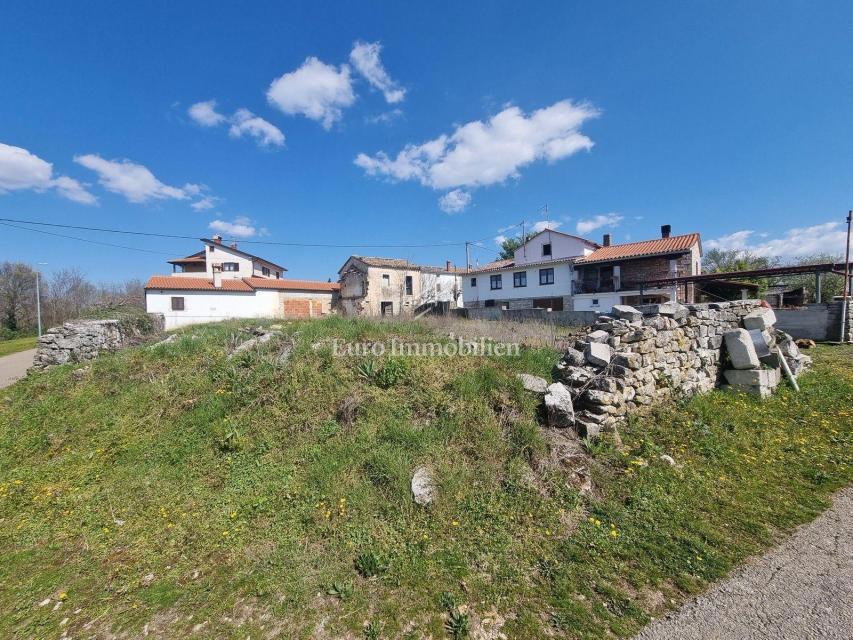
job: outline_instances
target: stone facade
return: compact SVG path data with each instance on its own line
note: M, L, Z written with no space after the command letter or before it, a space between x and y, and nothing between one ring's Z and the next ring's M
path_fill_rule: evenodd
M130 345L147 335L151 335L161 332L164 326L163 314L148 314L139 318L71 321L50 329L39 338L38 346L32 370L42 370L51 366L93 359L102 353L114 351Z
M763 396L771 392L778 382L778 355L774 352L778 341L795 375L810 363L810 358L800 355L789 336L772 329L772 312L761 307L759 301L744 301L683 305L671 302L634 308L623 305L616 305L610 314L601 316L588 334L578 339L556 366L555 377L571 392L575 428L581 435L596 436L603 430L614 427L628 415L673 395L690 395L709 391L724 382L723 372L727 369L739 371L730 375L729 386ZM765 353L760 363L745 324L754 327L761 325L760 334L772 354ZM731 356L725 346L731 342ZM769 369L776 373L760 373Z

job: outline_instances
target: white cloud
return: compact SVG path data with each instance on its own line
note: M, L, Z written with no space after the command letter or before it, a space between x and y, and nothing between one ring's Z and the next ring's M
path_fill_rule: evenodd
M350 54L350 61L357 71L375 88L381 91L389 104L396 104L403 100L406 92L389 76L380 59L381 44L378 42L370 43L356 42Z
M276 146L282 146L285 141L285 137L281 130L261 117L255 115L247 109L243 108L237 110L231 120L231 126L228 133L233 137L241 137L245 134L255 138L259 146L263 147Z
M568 99L534 112L527 117L518 107L508 107L485 122L475 121L459 126L449 135L444 135L419 145L408 145L393 158L381 151L374 156L359 154L354 162L370 176L385 176L395 181L416 180L425 186L437 189L464 187L471 188L501 183L510 178L519 178L521 168L536 161L554 162L582 150L590 150L594 143L578 130L584 122L599 115L595 108L587 104L574 104Z
M623 220L623 216L613 213L599 214L591 218L579 220L576 225L576 232L582 235L602 227L606 227L613 228Z
M201 211L210 209L215 207L216 202L220 199L213 196L204 196L199 200L191 204L191 208L197 211Z
M791 228L785 231L781 237L771 238L765 233L757 234L752 230L742 230L705 242L705 249L743 250L759 256L772 257L794 257L821 254L843 255L846 242L846 231L840 222L829 222L806 227ZM750 242L754 235L762 240L754 243Z
M76 180L66 176L54 177L52 164L42 159L25 149L0 143L0 194L17 190L33 190L41 192L54 188L62 196L70 200L84 204L97 204L97 198L85 189L83 185Z
M531 232L535 234L546 229L556 230L558 228L563 224L559 221L551 220L543 220L535 223L531 229Z
M442 210L447 213L455 213L463 211L471 202L471 195L467 192L461 189L455 189L442 196L439 200L439 205Z
M395 121L403 116L404 112L400 108L395 108L388 111L372 116L365 117L365 121L369 124L385 124L389 125L394 123Z
M322 62L315 57L308 57L302 66L292 72L286 73L272 82L267 92L267 98L270 104L288 114L302 114L309 118L320 122L324 128L329 129L342 117L342 109L351 105L355 100L349 66L343 65L339 68Z
M249 238L258 235L258 230L247 216L239 216L231 222L217 219L209 223L209 228L214 231L233 237L242 238Z
M531 234L535 234L546 229L555 230L561 226L562 226L562 222L554 220L543 220L535 223L529 228L528 232ZM520 236L521 232L521 224L515 224L497 229L498 235L493 239L497 245L501 245L510 236L504 235L507 231L515 229Z
M496 245L500 246L509 238L501 233L500 232L494 239Z
M209 127L217 126L225 122L226 117L215 110L216 104L216 100L210 100L199 102L192 105L188 110L188 114L196 123L202 126Z
M91 193L78 181L66 176L60 176L52 182L53 187L64 197L75 202L83 204L97 204L97 198Z
M99 182L106 190L122 195L129 201L135 203L142 203L152 199L167 199L186 200L201 193L203 187L193 184L186 184L182 187L176 187L167 185L158 180L149 169L142 165L134 163L129 160L107 160L96 154L75 156L74 161L98 174Z

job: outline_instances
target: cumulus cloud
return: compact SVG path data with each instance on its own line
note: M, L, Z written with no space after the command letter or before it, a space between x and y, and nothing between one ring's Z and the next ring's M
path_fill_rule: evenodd
M843 255L846 242L846 231L840 222L828 222L811 226L787 229L780 237L771 237L765 233L759 234L752 230L741 230L704 242L706 249L738 250L747 251L755 255L766 257L795 257L816 254L828 254ZM753 242L753 235L761 240Z
M214 220L209 223L209 228L214 231L233 237L242 238L248 238L253 237L259 234L259 230L254 225L251 219L245 216L239 216L231 222L219 219Z
M191 204L191 208L197 211L202 211L210 209L215 207L216 202L220 199L213 196L208 196L203 197L199 200Z
M386 101L390 104L400 103L405 97L405 90L400 87L398 83L391 78L382 64L380 54L382 47L379 42L370 43L356 42L350 54L350 61L355 68L368 82L372 86L383 93Z
M585 234L599 228L605 227L612 228L616 226L623 220L623 216L613 213L599 214L591 218L583 219L579 220L576 225L576 231L580 234Z
M213 127L222 124L227 119L224 115L216 111L216 100L209 100L192 104L188 110L189 116L198 124L205 127Z
M236 138L248 135L254 138L260 147L281 146L285 143L285 137L281 130L261 117L257 116L247 109L243 108L237 110L231 120L231 126L229 130L229 135Z
M559 221L551 220L543 220L535 223L531 229L531 232L535 234L546 229L556 230L558 228L563 224Z
M55 189L58 194L70 200L83 204L97 204L97 199L94 195L87 191L83 184L72 178L65 176L54 177L52 164L23 148L13 146L0 143L0 194L18 190L33 190L39 192Z
M158 180L150 170L144 166L127 160L107 160L96 154L86 154L74 156L74 161L98 174L99 183L107 190L123 196L129 201L135 203L142 203L152 199L165 199L186 200L201 194L202 186L188 183L181 187L169 186Z
M319 122L328 130L342 117L342 110L352 104L355 99L349 65L344 64L339 67L325 64L315 57L309 57L297 70L284 74L272 82L267 92L267 98L270 104L287 114L293 115L300 114Z
M467 192L461 189L455 189L442 196L439 200L439 205L441 209L447 213L457 213L463 211L471 202L471 195Z
M384 176L394 181L416 180L425 186L436 189L475 188L504 182L509 178L520 178L520 168L537 161L555 162L583 150L590 150L594 143L578 129L588 120L598 116L599 112L589 104L575 104L567 99L526 115L517 107L508 107L485 122L473 121L457 127L454 132L417 145L409 144L393 158L381 151L372 157L361 152L353 162L371 176Z

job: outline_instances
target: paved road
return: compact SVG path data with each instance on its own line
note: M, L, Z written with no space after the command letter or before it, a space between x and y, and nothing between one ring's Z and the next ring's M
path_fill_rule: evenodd
M0 357L0 389L10 385L25 375L27 370L32 364L37 349L31 349L6 356Z
M653 623L637 636L635 640L693 639L712 640L819 640L829 639L848 640L853 637L853 487L838 491L833 507L812 523L801 527L783 544L766 555L747 564L703 596L689 603L670 617Z

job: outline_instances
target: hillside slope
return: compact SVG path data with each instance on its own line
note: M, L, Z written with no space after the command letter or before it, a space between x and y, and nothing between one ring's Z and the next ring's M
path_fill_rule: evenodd
M674 405L627 425L621 450L608 441L583 445L538 426L536 401L522 390L514 373L549 374L556 353L530 349L515 357L335 357L329 339L435 341L420 325L333 319L286 324L282 337L229 358L235 346L250 337L237 322L189 328L168 344L129 350L94 361L81 373L70 365L32 376L0 394L0 637L176 637L392 638L493 637L525 638L627 635L658 614L826 507L826 495L851 480L851 348L821 349L799 396L786 389L766 403L722 392ZM439 485L438 499L427 508L414 505L409 487L413 471L422 464L431 470ZM581 493L582 479L575 471L593 475L593 493ZM674 468L659 459L664 452L677 460Z

